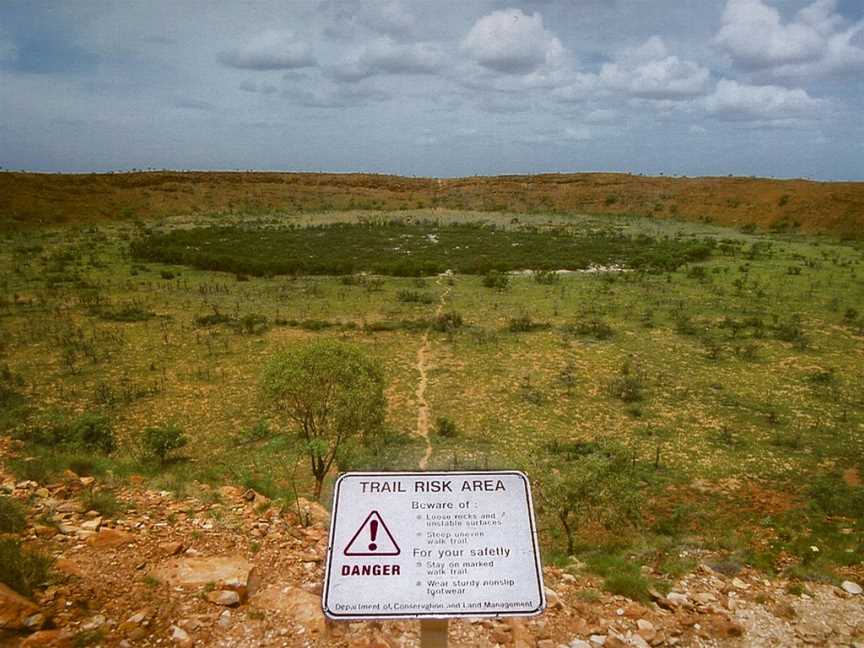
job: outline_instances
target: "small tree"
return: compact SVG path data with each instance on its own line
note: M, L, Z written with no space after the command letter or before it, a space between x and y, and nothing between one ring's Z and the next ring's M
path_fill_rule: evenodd
M577 442L546 449L553 459L538 464L533 472L541 509L545 512L556 517L566 537L568 555L572 555L576 548L576 539L581 526L591 523L598 524L616 533L640 523L642 498L638 488L638 476L625 450L609 442L598 444Z
M316 482L314 496L316 500L320 498L323 483L343 442L357 435L367 439L382 432L386 407L383 372L379 363L369 358L358 347L333 340L319 340L278 353L268 361L263 372L262 383L264 395L296 428L305 445Z
M172 424L168 424L160 426L145 428L143 435L143 443L146 450L149 454L157 458L162 465L171 451L184 447L187 443L187 439L183 431L179 426Z

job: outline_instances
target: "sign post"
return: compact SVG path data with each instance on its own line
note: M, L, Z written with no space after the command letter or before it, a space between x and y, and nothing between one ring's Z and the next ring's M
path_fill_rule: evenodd
M540 614L546 608L541 565L529 481L523 473L515 471L451 472L345 473L336 481L322 602L324 614L334 620L421 619L421 645L431 647L447 646L447 618L525 616Z
M421 620L421 648L446 648L448 644L448 619L442 619L436 620L429 619L425 620Z

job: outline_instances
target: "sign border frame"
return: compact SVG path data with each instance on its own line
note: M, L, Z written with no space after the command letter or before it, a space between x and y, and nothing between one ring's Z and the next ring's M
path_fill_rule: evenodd
M326 618L335 621L357 621L383 619L447 619L470 618L530 617L542 614L547 605L543 575L543 570L530 482L526 474L518 470L468 470L464 471L358 471L342 473L337 479L334 486L324 579L321 601L321 609ZM495 612L473 611L460 613L422 612L353 614L340 614L328 610L328 598L334 547L335 521L337 513L339 494L343 480L356 477L382 477L417 476L440 477L464 475L470 476L498 474L514 475L522 479L524 483L534 558L535 573L540 597L539 606L530 610L511 610Z

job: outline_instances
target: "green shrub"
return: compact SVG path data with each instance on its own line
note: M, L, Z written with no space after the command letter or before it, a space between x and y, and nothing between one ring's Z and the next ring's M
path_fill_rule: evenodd
M456 312L446 312L436 316L436 317L432 324L433 329L440 332L452 332L459 329L463 326L463 320L461 315Z
M692 279L701 280L705 280L707 276L707 273L704 266L691 266L687 272L687 277Z
M678 334L691 336L698 334L698 329L689 316L685 314L681 314L676 317L675 324L675 330Z
M575 374L575 368L572 362L568 362L560 371L557 377L557 380L560 385L569 391L576 383L577 381Z
M805 350L809 345L809 340L805 334L802 321L800 315L796 314L785 320L779 320L774 324L773 331L775 339L793 344L800 350Z
M534 331L548 329L550 325L544 322L535 322L529 315L525 315L514 318L511 318L508 323L508 330L513 333L532 332Z
M256 443L270 438L273 434L268 422L266 419L261 419L250 427L242 431L239 435L239 440L243 443Z
M433 296L427 293L411 290L399 290L396 294L397 301L404 303L432 304L435 300Z
M633 600L644 602L650 600L649 590L650 584L641 573L636 572L616 573L604 578L603 587L610 593L626 597Z
M363 330L370 333L374 332L413 331L420 331L424 330L430 326L429 321L424 319L404 319L400 320L384 320L364 323ZM446 331L450 330L448 327L450 323L445 317L436 325L437 320L432 322L432 326L437 330ZM461 324L461 317L458 323Z
M227 324L232 322L232 318L230 316L222 314L214 307L214 313L200 316L196 316L193 320L196 326L211 326L221 324Z
M619 375L612 379L607 387L610 395L626 403L633 403L643 400L643 395L642 390L643 386L642 381L637 375Z
M309 318L299 321L296 327L309 331L319 331L338 326L338 323L325 320L321 320Z
M496 270L491 270L485 274L482 280L482 285L488 288L492 288L500 290L504 290L509 286L510 280L509 276Z
M0 581L23 596L30 597L33 593L34 589L47 583L54 560L49 556L22 547L21 543L17 538L0 538Z
M5 406L9 404L19 396L19 390L23 385L23 379L18 375L13 373L6 363L0 369L0 405Z
M533 278L538 284L545 285L552 285L557 283L561 280L559 274L553 270L537 270L532 273Z
M174 424L166 424L161 426L148 427L143 431L142 440L145 451L150 457L157 459L160 463L164 463L171 452L186 446L189 441L180 427Z
M0 369L0 434L7 430L14 428L27 415L27 399L21 394L20 389L25 383L19 375L13 373L5 363ZM2 344L0 344L0 350L2 350Z
M72 425L72 431L75 444L85 450L98 451L109 455L116 448L116 442L113 430L109 420L106 416L92 413L85 413L77 418Z
M26 526L26 518L23 506L16 500L10 497L4 496L0 496L0 533L17 533L23 530Z
M833 368L823 369L819 368L808 372L805 376L805 378L808 382L819 385L832 385L837 383L838 379L834 369Z
M21 480L32 481L39 483L48 483L53 476L60 472L59 468L55 463L37 458L27 460L20 458L15 458L7 461L7 466L17 479Z
M783 448L790 450L797 450L801 449L803 445L802 434L800 430L791 431L775 430L770 439L770 443L776 447Z
M114 494L109 491L99 490L87 490L81 498L82 504L86 511L94 510L106 517L112 517L125 510L125 506L118 500Z
M813 506L826 515L859 518L864 517L864 490L860 487L850 486L839 476L831 474L824 474L811 479L809 494Z
M456 423L452 420L446 417L441 416L436 418L435 427L436 433L440 436L447 438L453 438L458 436L458 429Z
M594 589L581 589L576 592L576 597L581 601L585 603L592 604L598 603L601 599L601 593Z
M243 316L233 324L235 331L248 335L259 335L267 331L268 327L268 321L266 316L258 313L250 313Z
M54 414L49 416L47 420L23 435L23 440L47 447L73 449L110 454L116 448L116 439L109 419L101 414L89 412L80 415L76 418L71 420L62 414Z
M614 329L607 323L601 319L593 318L588 320L582 321L566 326L565 331L573 335L593 337L599 340L607 340L614 336Z
M640 566L626 557L613 553L598 553L589 554L585 559L588 569L604 578L603 587L611 593L621 595L637 601L647 601L650 597L648 591L650 584L646 578L642 576Z

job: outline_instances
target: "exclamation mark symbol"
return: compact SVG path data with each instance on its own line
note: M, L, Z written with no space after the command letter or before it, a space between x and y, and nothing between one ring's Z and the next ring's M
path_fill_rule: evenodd
M377 547L376 540L378 528L378 524L379 524L377 520L370 520L370 527L371 541L368 547L370 551L376 551Z

